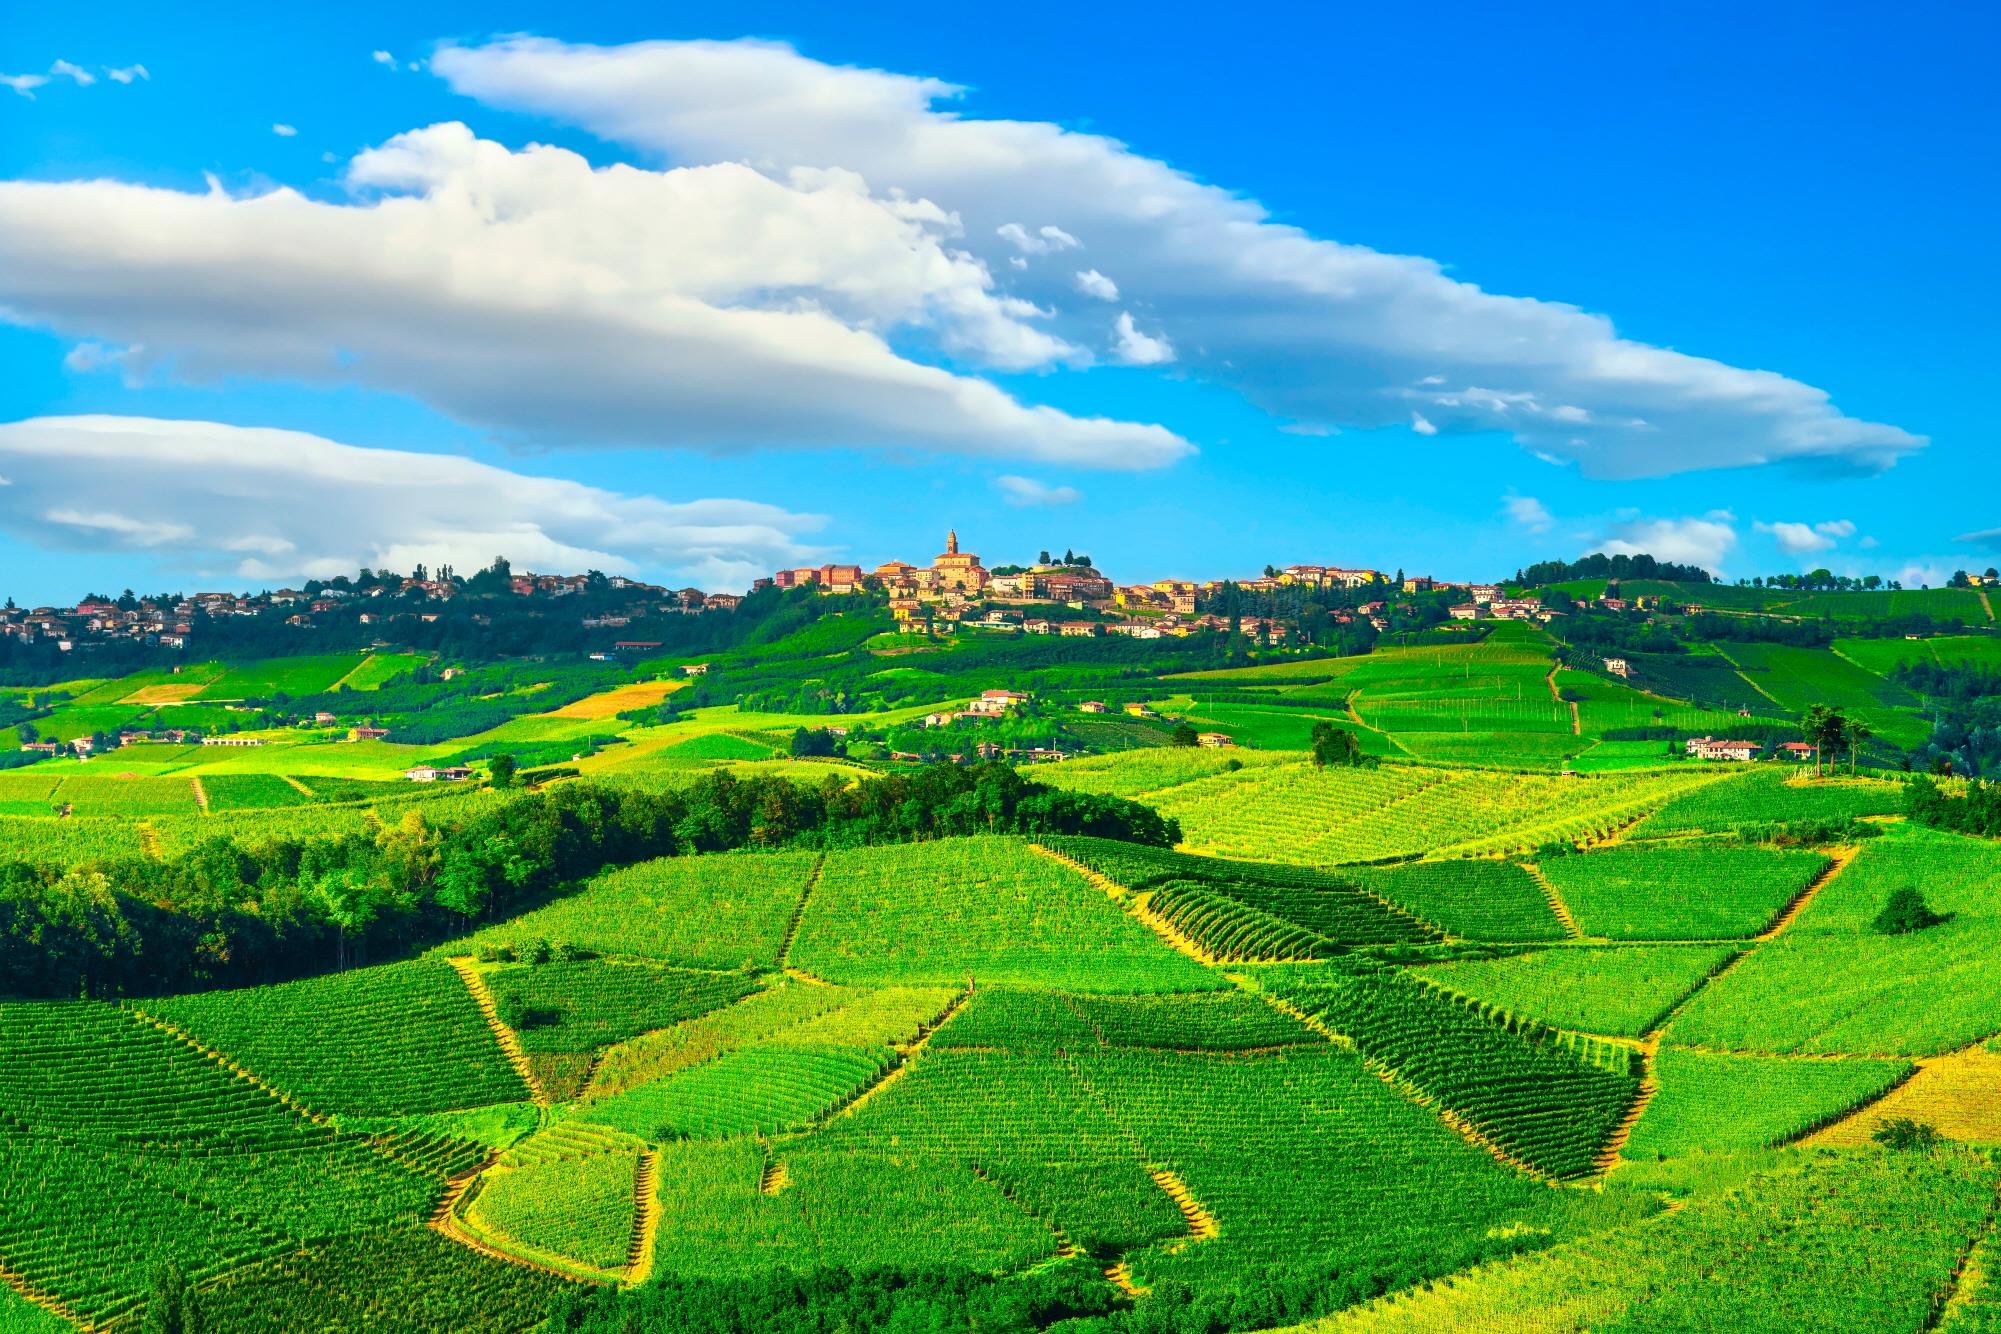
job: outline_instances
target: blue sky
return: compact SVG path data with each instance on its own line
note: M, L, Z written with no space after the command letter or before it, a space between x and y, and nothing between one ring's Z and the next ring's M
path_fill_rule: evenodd
M348 563L584 562L724 587L780 559L927 557L949 524L992 561L1074 546L1123 579L1254 572L1267 561L1365 564L1467 578L1608 545L1704 560L1733 577L1823 565L1922 581L1994 561L1996 465L1984 411L1997 353L1993 83L1976 66L1998 26L1977 8L1677 7L1673 13L1553 5L1529 19L1474 5L1379 7L1016 6L976 18L912 7L572 5L210 7L201 26L153 6L39 7L0 30L0 75L30 77L0 96L0 398L0 424L0 592L45 602L106 585L244 587ZM281 186L316 208L270 208Z

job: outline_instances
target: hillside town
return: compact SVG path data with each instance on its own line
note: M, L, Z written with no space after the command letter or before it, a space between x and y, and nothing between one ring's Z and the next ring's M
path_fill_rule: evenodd
M651 618L730 612L764 589L811 590L827 596L879 596L903 635L928 636L961 632L1095 638L1180 639L1208 631L1235 631L1270 646L1294 644L1309 606L1314 623L1386 634L1399 617L1467 622L1501 619L1546 623L1566 613L1537 594L1504 586L1337 565L1293 564L1250 577L1117 582L1083 555L1041 553L1033 563L988 566L950 531L943 550L923 564L893 558L872 567L834 563L777 570L742 593L666 587L620 575L514 572L504 559L470 576L419 567L409 576L373 571L259 592L91 596L70 607L0 607L0 642L62 653L110 642L176 652L211 634L252 626L296 634L301 648L326 630L381 635L397 617L427 623L452 614L485 626L504 609L560 621L572 603L576 631L605 632L589 642L594 657L617 657L658 647L656 641L617 634ZM1604 596L1596 601L1607 612L1639 608L1646 600Z

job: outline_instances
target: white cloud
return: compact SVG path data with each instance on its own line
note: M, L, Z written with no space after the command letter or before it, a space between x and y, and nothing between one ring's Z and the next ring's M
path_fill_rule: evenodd
M1141 366L1163 364L1174 360L1175 352L1172 343L1164 336L1149 335L1137 329L1131 313L1122 311L1115 322L1115 354L1117 359L1125 364Z
M45 73L0 75L0 87L5 87L30 100L34 100L35 90L48 86L54 79L66 79L79 87L89 87L98 83L98 75L87 68L65 59L56 59ZM136 80L151 79L145 65L135 64L127 67L103 69L103 74L117 84L130 84Z
M1119 290L1116 284L1109 278L1095 269L1091 269L1078 272L1075 276L1077 289L1085 294L1104 301L1116 301L1119 296Z
M1032 234L1019 223L1009 222L996 228L996 234L1020 251L1029 254L1044 254L1073 249L1081 248L1082 242L1061 228L1053 225L1043 225Z
M1755 531L1771 536L1782 551L1789 555L1800 556L1833 550L1841 540L1854 535L1856 527L1851 520L1832 520L1813 524L1792 521L1754 522L1753 527Z
M1411 415L1410 429L1417 434L1424 436L1436 436L1439 428L1421 413L1413 411Z
M129 350L124 369L204 381L242 374L351 384L412 394L514 442L542 445L682 445L721 449L776 445L904 447L1099 467L1158 467L1192 451L1167 429L1025 405L987 380L915 361L889 345L892 330L1003 369L1029 369L1083 354L1040 327L1036 307L997 290L985 266L946 243L956 224L924 200L874 197L851 172L800 170L781 182L734 163L653 172L624 166L597 169L570 151L539 145L515 152L449 123L402 135L356 158L347 172L355 203L321 203L284 188L238 199L213 186L201 195L116 182L0 182L0 314Z
M1720 575L1723 562L1738 541L1732 513L1719 509L1699 517L1659 518L1636 518L1620 524L1597 544L1606 554L1650 554L1663 561L1694 564Z
M397 62L395 57L390 51L378 49L372 52L371 57L373 62L391 69L395 69Z
M296 136L298 132L295 126L280 122L271 126L272 133L280 137L290 138Z
M193 571L271 580L348 572L361 565L405 571L418 562L476 568L506 554L518 567L634 573L654 571L720 588L742 588L756 575L821 554L801 540L824 521L748 500L706 499L675 503L505 470L457 456L355 447L301 432L143 418L79 415L0 424L0 528L40 546L63 550L143 552Z
M494 104L549 114L677 161L749 161L779 177L798 166L855 170L876 190L926 198L963 221L966 247L980 257L1038 246L1054 229L1116 259L1121 288L1184 353L1184 368L1236 387L1277 416L1304 424L1374 426L1405 422L1415 410L1446 432L1509 431L1529 449L1603 477L1637 477L1782 460L1820 469L1878 470L1923 442L1898 428L1843 417L1822 391L1769 371L1745 369L1619 338L1609 320L1565 304L1492 294L1448 276L1437 262L1327 241L1273 221L1256 202L1191 178L1114 140L1042 122L978 119L936 104L960 90L937 79L821 63L765 41L661 41L602 48L517 36L474 48L444 48L431 65L459 91ZM1056 331L1083 343L1089 315L1059 308L1069 277L1029 268L1013 276L1020 293L1056 311Z
M1546 507L1538 498L1510 494L1503 497L1503 509L1509 519L1533 534L1542 534L1552 527L1554 518Z
M996 485L1003 491L1006 504L1019 507L1073 503L1081 499L1081 493L1076 488L1066 485L1053 486L1027 477L1012 475L1004 475L996 478Z

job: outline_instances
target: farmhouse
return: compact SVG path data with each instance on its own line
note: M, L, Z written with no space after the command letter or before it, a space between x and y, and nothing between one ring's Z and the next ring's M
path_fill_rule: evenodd
M1235 744L1232 738L1227 734L1215 732L1204 732L1197 735L1198 746L1209 748L1233 748Z
M1105 702L1092 700L1082 702L1077 706L1079 711L1084 713L1101 714L1108 712L1108 708Z
M1689 739L1685 744L1686 751L1691 757L1701 760L1745 762L1755 759L1763 748L1762 744L1754 741L1703 736Z
M388 729L377 727L355 727L350 729L349 736L350 741L386 740L389 735Z
M990 716L1003 714L1028 702L1031 697L1028 693L1005 690L989 690L968 704L966 711L973 714Z
M1631 675L1630 662L1622 657L1604 657L1603 662L1604 668L1609 674L1628 679Z
M1805 763L1817 757L1819 751L1814 745L1801 741L1790 741L1778 744L1777 750L1783 758Z
M1475 603L1453 605L1448 608L1448 614L1451 619L1461 621L1474 621L1482 618L1485 613L1483 607Z
M406 770L404 775L407 780L415 782L464 781L471 778L472 770L465 766L436 767L427 765L423 765Z

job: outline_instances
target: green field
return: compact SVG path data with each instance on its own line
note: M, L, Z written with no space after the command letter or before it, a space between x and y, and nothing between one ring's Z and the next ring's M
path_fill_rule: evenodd
M159 1285L184 1278L206 1333L503 1334L671 1329L832 1334L1253 1334L1264 1329L1432 1334L1921 1334L1986 1328L2001 1262L1982 1044L2001 1040L2001 853L1993 841L1920 827L1900 772L1811 778L1792 764L1704 765L1680 757L1680 733L1793 724L1807 703L1837 704L1901 745L1930 739L1916 700L1886 678L1899 662L2001 663L1985 635L1838 640L1830 651L1731 641L1634 654L1634 679L1612 680L1553 623L1397 630L1356 656L979 635L907 645L875 607L705 653L711 676L672 683L574 655L499 662L395 649L165 667L72 683L34 719L56 737L124 724L262 727L263 747L154 744L0 770L0 1332L150 1334ZM1003 686L1031 690L1022 726L1061 725L1074 758L1008 773L793 755L795 729L847 728L859 755L933 711ZM1867 620L1893 610L1963 615L1966 596L1659 588L1733 609ZM366 741L225 706L320 693L344 712L432 730L426 744ZM1945 1143L1905 1151L1871 1142L1874 1125L1905 1107L1935 1118ZM1896 936L1873 924L1906 886L1945 920ZM1314 763L1315 722L1354 733L1364 764ZM406 782L405 769L466 754L481 776L464 784ZM516 754L537 789L485 782L494 755ZM1171 744L1177 723L1231 734L1231 749ZM491 693L441 696L429 665Z

